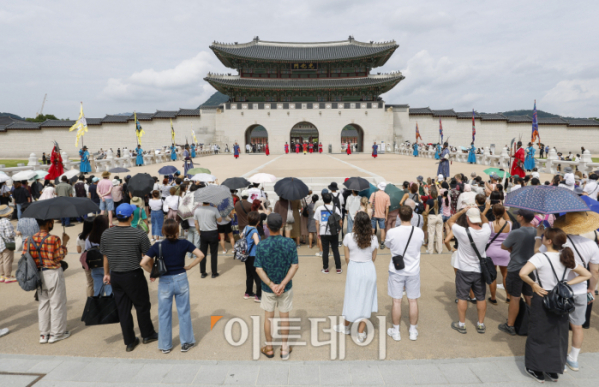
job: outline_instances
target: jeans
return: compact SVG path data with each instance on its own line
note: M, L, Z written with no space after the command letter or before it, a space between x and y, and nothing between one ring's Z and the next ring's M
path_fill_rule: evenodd
M61 224L66 227L70 226L70 218L66 217L68 218L61 218Z
M371 224L373 229L376 229L378 222L378 225L379 229L384 230L385 228L385 223L386 219L382 218L378 218L372 217L371 220Z
M16 204L17 210L17 216L18 220L20 220L22 215L22 204Z
M245 293L249 295L255 294L259 299L262 295L261 284L261 280L254 266L255 256L248 256L247 260L244 262L245 266L246 276L246 289ZM255 282L256 286L256 291L255 293L252 291L254 282Z
M188 241L198 248L199 248L200 244L200 237L195 227L191 227L186 231L188 231L187 238ZM193 256L192 252L188 255L193 258Z
M211 261L211 272L213 275L218 273L217 269L218 259L218 233L217 229L212 231L200 231L200 249L206 258L200 262L200 273L206 273L207 255L208 247L210 247Z
M329 253L329 243L332 250L335 263L336 269L341 269L341 262L339 252L338 239L338 235L320 235L321 239L323 251L323 256L322 254L323 262L323 269L328 269L329 257L328 259Z
M348 213L347 218L347 224L346 233L352 233L353 228L353 224L354 222Z
M98 296L103 285L104 269L103 267L96 268L90 269L92 277L94 286L94 296ZM104 295L109 297L112 293L112 289L111 285L104 285Z
M164 215L162 211L158 211L152 211L151 214L151 231L153 236L162 236L162 232L161 231L163 226L164 220Z
M186 272L181 274L170 276L163 276L159 278L158 291L159 336L158 347L161 350L167 350L172 349L172 309L173 297L175 298L179 323L179 335L181 345L186 344L194 344L195 342L190 312L190 305L189 286Z

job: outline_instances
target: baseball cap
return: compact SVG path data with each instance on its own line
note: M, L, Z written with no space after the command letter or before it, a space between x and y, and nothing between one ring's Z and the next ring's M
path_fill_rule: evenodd
M116 212L117 217L123 217L127 218L131 216L137 207L137 206L126 203L123 203L117 207Z
M244 189L241 193L241 197L249 197L249 191L246 189Z
M482 223L480 211L478 208L470 208L466 213L466 215L470 221L470 222L475 223Z
M92 182L98 182L99 180L99 178L98 177L94 177L92 180Z
M323 188L325 189L322 189L321 194L329 193L328 189L327 188Z
M418 181L421 182L423 181L423 176L419 175L417 178Z
M272 213L267 216L267 225L270 230L277 231L281 228L283 223L281 215L275 212Z
M444 176L441 174L440 173L437 177L437 180L440 181L444 181Z
M516 214L521 216L526 220L524 221L531 222L534 218L534 212L524 209L518 209L516 212Z
M385 182L380 182L379 184L378 182L377 188L380 190L385 190L385 189L387 185L387 183Z

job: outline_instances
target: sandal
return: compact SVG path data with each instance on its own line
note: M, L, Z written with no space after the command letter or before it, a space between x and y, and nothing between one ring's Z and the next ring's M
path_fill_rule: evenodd
M261 353L267 357L269 359L274 357L274 351L271 346L271 350L270 351L267 350L268 346L266 346L261 348ZM269 352L271 353L269 355L268 351Z
M287 353L285 355L284 353L282 349L281 348L280 355L281 359L286 360L288 360L290 355L291 354L293 350L292 351L292 346L289 346L289 349Z

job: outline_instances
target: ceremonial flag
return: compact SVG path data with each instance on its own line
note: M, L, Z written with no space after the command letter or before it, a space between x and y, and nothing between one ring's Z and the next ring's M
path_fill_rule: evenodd
M540 137L538 129L538 121L536 105L536 99L534 102L534 106L532 124L532 129L531 142L533 142L534 143L537 138L540 145Z
M476 131L475 126L475 113L473 108L472 113L472 142L476 141L475 140Z
M416 122L416 143L420 137L420 140L422 140L422 138L419 132L418 125Z
M144 133L145 135L145 131L143 129L136 116L136 112L134 112L134 116L136 135L138 140L138 144L141 145L141 138Z
M175 131L173 126L172 119L170 119L171 129L171 133L172 143L174 146L175 142Z
M443 142L443 133L442 122L440 118L439 120L439 127L440 141L442 145Z
M195 144L197 144L197 140L196 138L195 131L193 129L193 128L191 129L193 142Z
M80 107L80 112L79 117L75 123L75 124L70 127L69 131L73 131L73 130L77 129L76 138L76 146L78 146L78 143L80 139L88 130L86 119L83 112L82 101Z

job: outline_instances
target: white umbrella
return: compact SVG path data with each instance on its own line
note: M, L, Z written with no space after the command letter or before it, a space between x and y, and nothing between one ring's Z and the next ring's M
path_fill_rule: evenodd
M0 183L3 183L11 179L10 178L10 177L4 173L0 171Z
M201 173L193 176L190 180L194 181L207 182L212 182L216 180L217 178L211 174Z
M74 177L79 175L81 173L80 171L75 169L72 169L66 172L57 179L61 180L62 178L62 176L66 176L69 180Z
M21 181L28 180L36 176L36 172L32 171L21 171L12 176L13 181Z
M266 183L272 183L276 182L276 178L274 175L263 173L257 173L248 179L250 182L255 183L261 183L259 184Z

